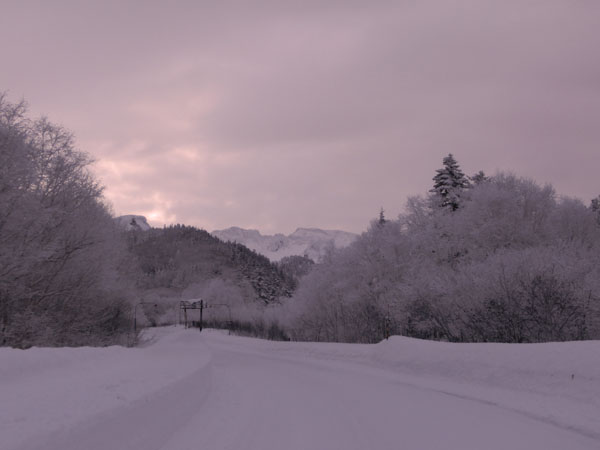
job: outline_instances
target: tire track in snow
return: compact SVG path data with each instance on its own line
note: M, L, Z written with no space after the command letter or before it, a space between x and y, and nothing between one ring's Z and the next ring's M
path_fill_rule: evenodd
M83 450L132 449L159 450L180 428L184 427L205 401L212 388L212 365L210 361L207 364L184 378L125 406L93 416L72 428L37 437L20 446L17 450Z

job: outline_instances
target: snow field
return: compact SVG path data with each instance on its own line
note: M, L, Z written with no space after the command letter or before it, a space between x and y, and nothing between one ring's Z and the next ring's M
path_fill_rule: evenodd
M320 449L327 442L327 450L362 448L397 449L400 442L418 444L416 448L462 448L545 448L597 448L600 441L600 341L535 344L452 344L397 337L374 345L274 342L234 336L215 330L198 331L169 327L148 330L146 344L139 348L33 348L28 350L0 349L0 449L97 450L109 448L178 450L202 448L219 449ZM506 428L513 436L501 435Z

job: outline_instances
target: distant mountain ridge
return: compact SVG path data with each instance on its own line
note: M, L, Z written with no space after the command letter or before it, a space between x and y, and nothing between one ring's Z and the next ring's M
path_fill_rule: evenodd
M115 221L122 227L126 230L135 230L146 231L151 229L151 227L148 223L146 217L139 215L124 215L115 217Z
M306 256L316 262L320 262L330 247L341 248L348 246L357 238L357 234L339 230L324 230L316 228L299 228L290 235L279 234L271 235L263 235L257 230L231 227L226 229L212 231L212 235L226 242L237 242L267 257L272 261L278 261L285 257L295 255Z

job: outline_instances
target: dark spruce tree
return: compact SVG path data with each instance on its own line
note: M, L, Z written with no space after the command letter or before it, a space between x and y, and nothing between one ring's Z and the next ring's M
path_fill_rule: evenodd
M468 179L461 170L457 162L451 153L448 156L443 159L443 168L436 170L437 174L433 177L434 187L430 191L433 195L434 200L436 205L442 208L447 208L453 211L457 210L460 206L462 195L465 189L469 188L470 184Z
M378 220L378 225L383 226L387 221L387 219L385 217L385 215L383 207L381 207Z
M597 214L596 215L596 216L598 224L600 224L600 194L599 196L592 200L591 202L590 209Z

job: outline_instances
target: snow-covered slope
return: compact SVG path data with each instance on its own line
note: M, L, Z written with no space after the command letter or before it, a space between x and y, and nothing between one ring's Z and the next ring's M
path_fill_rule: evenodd
M124 215L115 218L115 221L121 226L127 230L131 230L138 229L136 230L146 231L151 228L144 216L136 215Z
M297 255L310 257L315 263L320 261L330 247L342 248L348 246L357 238L356 234L338 230L323 230L315 228L299 228L293 233L287 236L282 234L268 235L262 235L258 230L250 230L237 227L233 227L226 229L213 231L212 235L224 241L237 242L267 257L273 261L278 261L287 256Z

